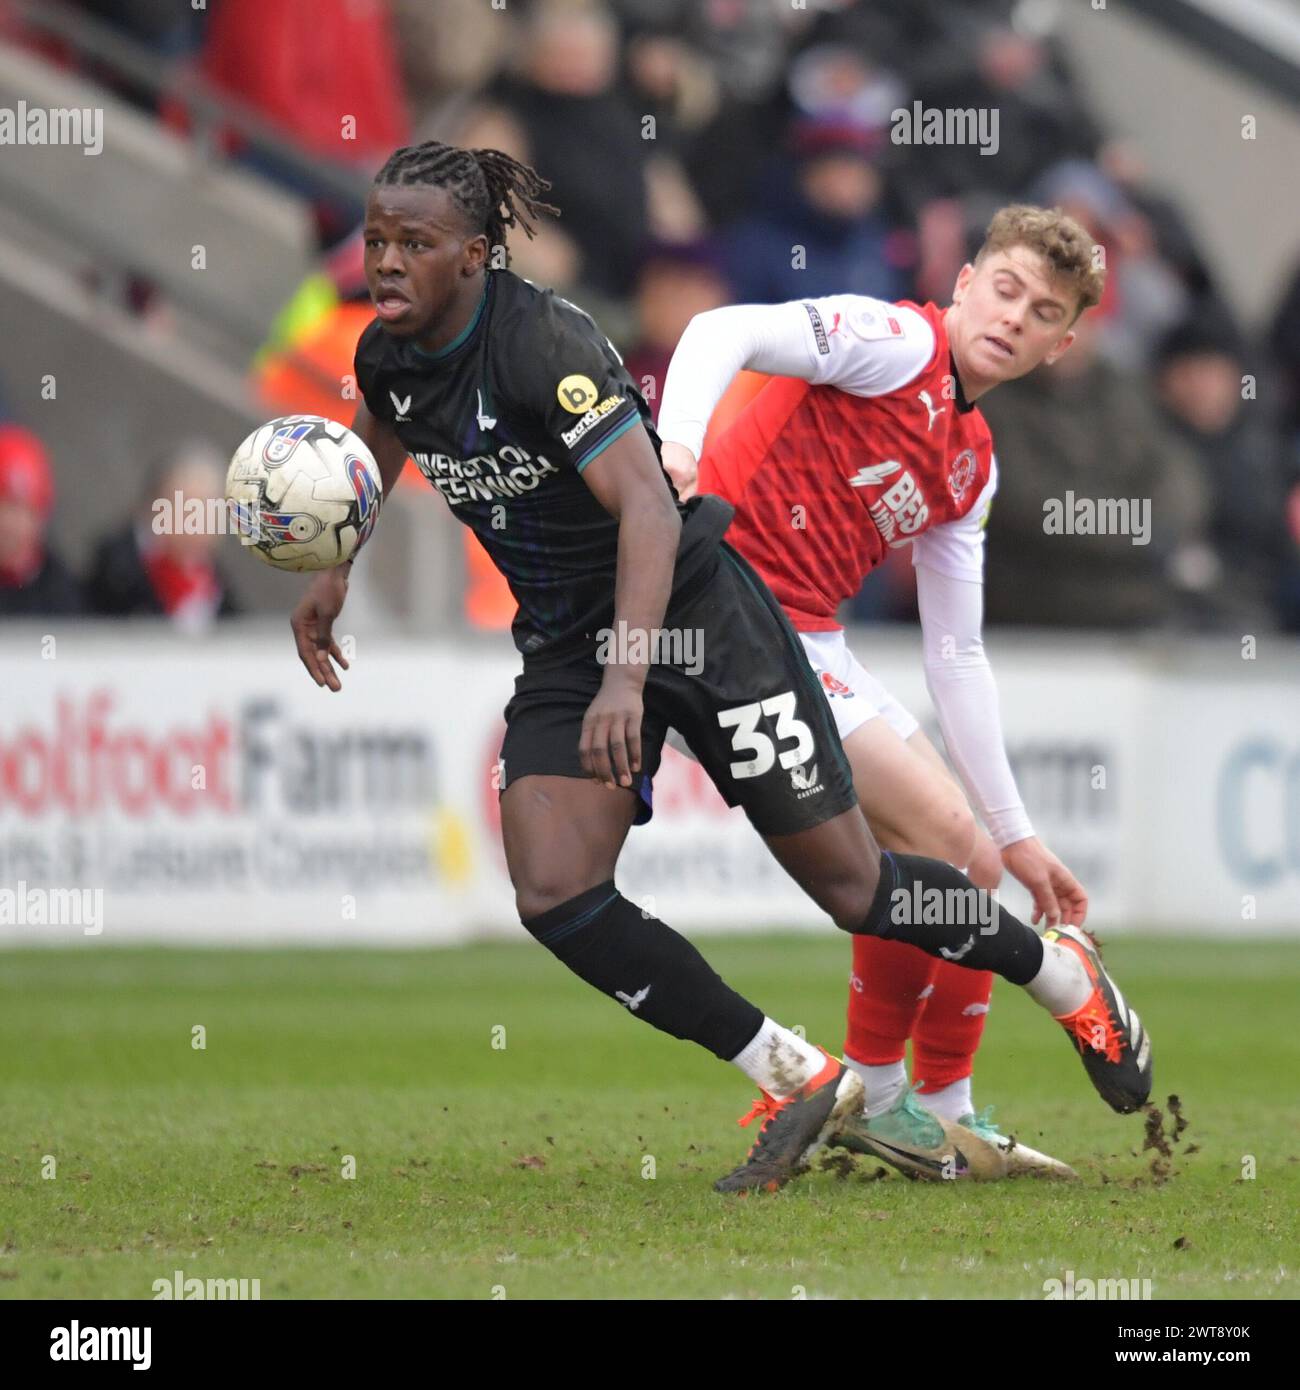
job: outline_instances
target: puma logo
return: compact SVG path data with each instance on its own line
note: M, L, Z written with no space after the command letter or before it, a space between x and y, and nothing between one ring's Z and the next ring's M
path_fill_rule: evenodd
M652 986L648 984L633 995L627 994L619 990L615 990L615 997L631 1011L635 1012L648 996Z
M935 419L947 410L945 406L941 406L937 409L934 408L932 398L928 390L920 390L918 394L918 398L928 412L927 433L931 430Z
M964 944L953 952L943 947L939 948L939 954L949 961L959 961L971 951L975 943L973 934Z

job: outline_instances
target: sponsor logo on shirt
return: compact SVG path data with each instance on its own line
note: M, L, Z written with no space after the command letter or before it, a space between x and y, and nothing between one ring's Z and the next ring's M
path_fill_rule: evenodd
M606 398L590 409L576 423L571 429L561 432L561 439L566 446L571 448L598 423L627 399L622 395L614 395Z
M819 355L828 355L830 351L828 336L822 319L817 309L813 304L805 302L804 306L810 319Z
M396 393L390 390L390 398L396 413L396 422L410 422L409 412L412 398L410 392L403 398L399 398Z
M900 470L901 466L897 461L890 460L874 465L863 466L848 480L851 486L860 488L865 487L876 486Z
M596 403L598 396L597 388L590 378L581 374L572 374L562 378L557 387L557 399L564 409L576 415L582 415Z
M450 506L454 507L469 502L499 502L531 492L549 475L558 475L560 470L543 456L534 457L521 447L510 445L499 449L496 454L484 454L465 459L457 459L445 454L415 452L411 456L421 472L443 495Z
M886 543L893 548L904 545L916 534L925 529L929 519L929 511L922 490L909 470L903 468L895 482L868 504L868 513ZM880 470L887 465L877 465Z

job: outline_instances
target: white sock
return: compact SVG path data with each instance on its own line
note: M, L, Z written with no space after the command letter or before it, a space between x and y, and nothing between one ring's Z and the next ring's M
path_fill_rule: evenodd
M1027 993L1054 1016L1059 1017L1073 1012L1084 1004L1092 991L1092 984L1082 960L1072 949L1051 941L1043 941L1043 961L1038 973L1025 987Z
M762 1027L746 1047L731 1061L764 1091L778 1099L786 1099L797 1091L826 1066L826 1057L819 1048L765 1016Z
M869 1065L845 1056L844 1063L862 1078L865 1092L864 1112L870 1119L889 1110L901 1094L907 1089L908 1081L904 1060L882 1065Z
M972 1079L969 1075L934 1091L923 1091L917 1098L925 1108L943 1119L954 1122L974 1112L972 1096Z

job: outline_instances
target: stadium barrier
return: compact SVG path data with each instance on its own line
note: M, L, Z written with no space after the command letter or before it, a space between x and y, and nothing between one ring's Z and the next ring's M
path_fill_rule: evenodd
M9 626L0 633L0 942L94 942L439 944L520 935L497 833L496 759L517 661L506 643L358 637L342 694L319 691L299 668L285 624L234 626L199 642L151 626ZM1176 644L993 632L990 641L1005 728L1029 812L1041 836L1079 875L1093 898L1090 922L1107 933L1133 929L1248 935L1300 933L1300 722L1296 718L1300 644ZM777 866L739 813L727 809L696 764L666 748L652 825L632 831L618 877L623 892L684 930L830 929ZM935 732L914 632L853 633L860 659ZM1003 897L1022 911L1025 897L1015 885Z

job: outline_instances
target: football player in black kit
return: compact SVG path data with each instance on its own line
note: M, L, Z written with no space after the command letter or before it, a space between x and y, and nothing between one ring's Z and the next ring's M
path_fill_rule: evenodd
M613 348L583 311L501 268L507 231L555 210L539 200L549 184L503 153L428 143L396 151L377 175L366 206L365 267L376 318L357 343L356 373L363 400L351 426L376 455L387 493L410 455L460 520L473 528L519 602L512 632L524 664L506 711L501 806L505 854L523 927L575 973L646 1022L740 1067L763 1092L747 1117L763 1121L745 1162L717 1183L718 1191L776 1190L861 1106L862 1082L836 1058L783 1027L725 984L689 942L617 892L614 868L629 828L651 816L651 785L668 727L679 730L730 805L742 807L779 862L842 930L882 935L1004 975L1056 1014L1093 1000L1091 1037L1070 1036L1099 1092L1117 1111L1136 1110L1150 1091L1149 1049L1135 1058L1127 1009L1094 954L1065 949L1001 910L992 927L912 920L917 890L969 889L965 876L940 861L879 851L858 806L830 712L795 635L766 586L722 540L732 511L716 496L679 503L662 467L648 409ZM338 691L345 661L331 631L346 596L349 563L316 576L291 618L300 657L317 684Z

